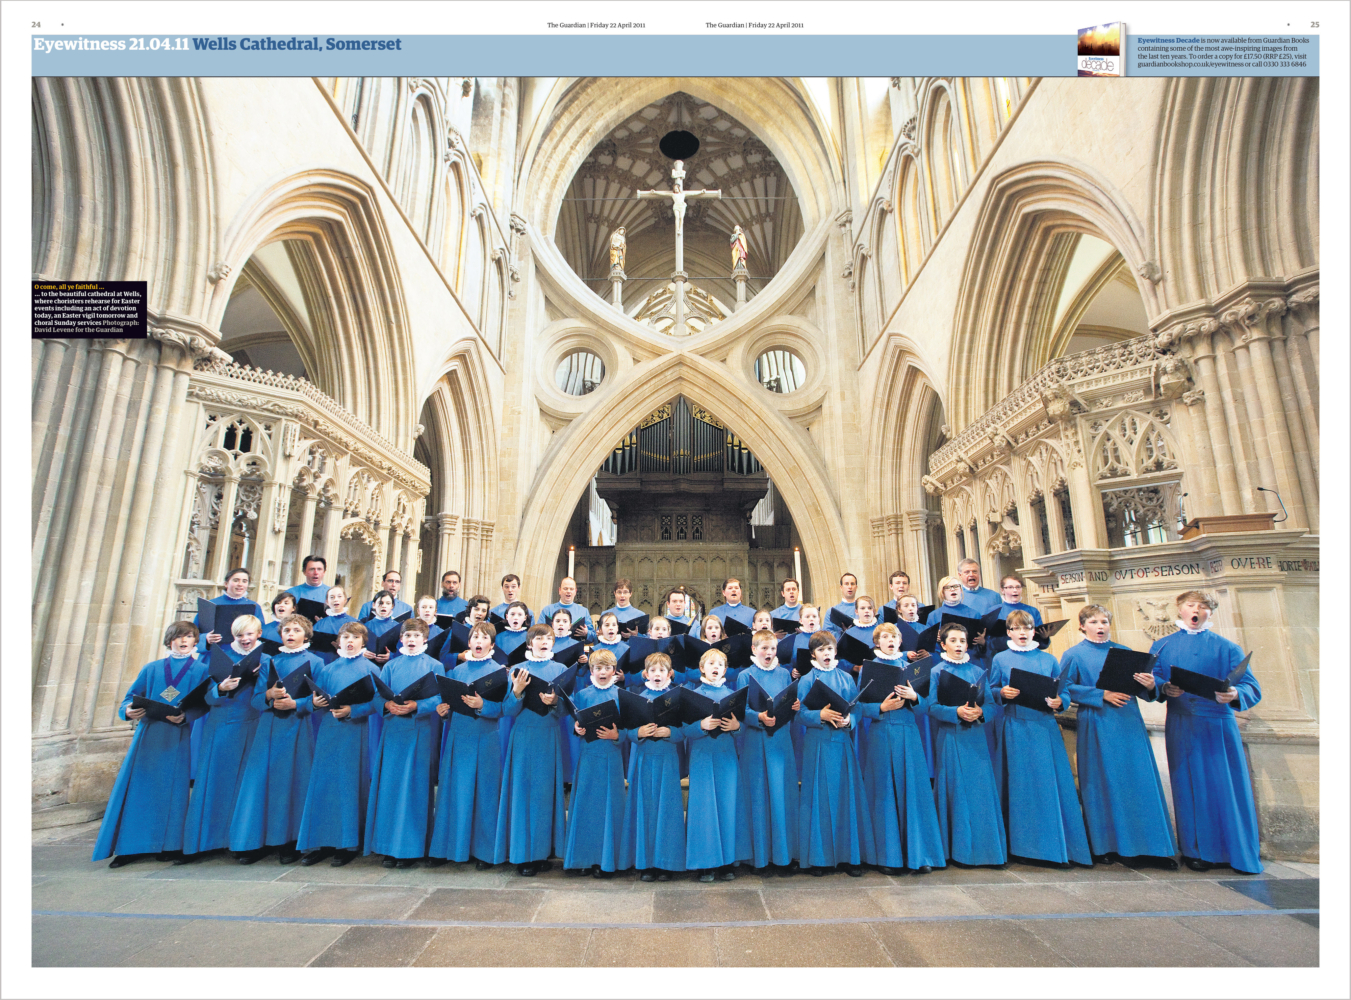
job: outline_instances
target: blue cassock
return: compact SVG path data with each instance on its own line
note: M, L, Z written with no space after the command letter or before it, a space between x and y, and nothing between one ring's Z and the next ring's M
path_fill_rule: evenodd
M555 602L542 609L540 613L540 623L552 626L552 618L560 610L567 610L571 616L571 625L569 629L569 633L580 624L585 624L587 628L587 642L593 642L596 636L594 625L589 610L583 605L579 603L564 604L560 602Z
M491 861L495 849L502 771L502 749L498 731L504 704L486 700L474 717L454 712L449 713L440 759L435 819L428 856L461 862L471 859ZM465 660L448 672L450 678L468 684L501 668L498 661L488 658L479 661Z
M602 612L600 617L610 613L615 614L620 625L620 631L623 632L625 624L633 621L643 616L645 613L631 605L623 608L615 605Z
M1239 872L1260 873L1258 825L1250 778L1234 712L1253 708L1261 699L1261 688L1250 669L1233 685L1239 696L1227 705L1184 693L1181 697L1168 699L1165 739L1179 848L1183 856L1216 863L1226 863ZM1245 655L1238 645L1208 630L1195 635L1180 630L1155 642L1149 651L1159 656L1154 675L1162 683L1172 665L1214 677L1226 677Z
M274 620L264 624L261 633L260 641L269 641L281 644L280 627L280 620Z
M520 864L547 860L564 845L564 757L558 716L566 717L557 701L543 717L524 707L524 703L516 697L513 686L503 702L503 716L514 720L504 761L493 862ZM552 681L567 669L560 663L527 660L520 666L543 680Z
M733 605L724 603L713 608L707 613L718 618L720 622L725 623L727 617L732 617L749 627L753 625L755 609L742 603Z
M215 684L208 686L206 699L210 709L202 726L200 753L184 827L183 850L186 855L228 847L232 819L244 764L254 736L259 713L252 703L253 690L241 686L223 696ZM235 650L232 645L221 644L222 651L237 663L246 655ZM264 653L261 658L260 674L265 675L272 659Z
M437 615L456 615L463 611L468 607L468 603L464 598L457 596L453 598L448 598L444 596L437 597Z
M860 714L856 707L849 727L839 728L822 723L820 712L804 708L796 716L807 726L803 754L799 818L799 855L802 866L833 867L839 864L875 864L876 852L871 819L855 751L852 732ZM838 668L823 670L814 667L798 683L798 698L805 699L815 680L820 680L848 701L857 696L857 687L847 671Z
M312 696L296 699L296 708L279 712L269 708L265 695L269 683L268 670L264 667L258 673L252 696L252 707L260 714L241 778L229 832L229 848L237 852L257 850L265 846L282 846L296 840L313 761L314 729L308 716L312 713ZM323 664L319 657L306 651L290 653L284 651L271 658L278 676L281 680L304 665L313 676Z
M1011 603L1005 602L1001 599L999 605L991 611L997 612L996 619L1001 621L1007 619L1008 615L1014 611L1020 610L1026 612L1033 618L1034 626L1040 626L1044 623L1040 610L1024 603ZM992 613L988 610L986 616Z
M154 853L181 849L190 787L190 725L144 720L137 722L131 744L118 772L101 825L91 860L97 861L115 855ZM170 703L196 686L208 675L205 661L192 657L169 657L146 664L130 686L118 711L124 721L134 695ZM170 687L178 692L168 699L160 695Z
M338 615L329 615L319 620L314 627L314 632L322 632L336 636L344 625L358 620L345 612ZM325 663L332 663L337 657L336 652L321 652L316 654Z
M597 739L591 742L582 741L573 777L566 830L564 869L589 869L595 864L605 871L617 871L630 866L620 866L622 833L625 811L625 781L619 743L624 739L624 731L620 730L620 741ZM594 706L604 701L617 701L617 686L613 683L603 691L593 686L578 690L572 699L578 709Z
M299 584L287 589L287 593L294 595L298 599L307 599L325 603L330 586L323 584L313 586L306 584Z
M509 654L515 650L524 643L528 629L524 628L518 630L505 629L498 631L494 640L496 648L505 654Z
M856 602L842 602L829 609L847 615L850 620L855 619L857 615ZM831 620L830 614L828 610L822 614L822 628L839 638L843 630Z
M977 612L973 617L982 617L999 607L1003 602L1002 593L985 587L980 587L973 590L967 588L963 585L961 591L961 602Z
M999 726L994 764L1008 836L1010 855L1059 863L1073 861L1083 865L1093 864L1081 808L1058 722L1053 714L1013 704L1005 704ZM1055 656L1036 648L1022 653L1012 647L995 655L990 674L995 700L1002 701L999 690L1009 684L1010 671L1015 667L1053 678L1061 672Z
M350 717L336 720L329 709L321 710L310 777L297 838L297 850L307 851L323 848L356 851L360 847L365 827L370 776L369 720L383 705L377 698L369 702L350 706ZM377 673L371 661L359 654L350 658L340 657L316 670L314 681L328 695L335 695L367 674Z
M497 615L505 620L505 615L506 611L509 606L508 602L503 602L490 609L490 615ZM527 613L526 626L527 629L535 623L534 615L527 606L526 609Z
M752 857L748 795L741 780L735 742L731 733L724 732L712 739L697 721L681 728L689 751L689 776L686 833L686 868L693 870L731 866ZM705 683L692 687L695 692L719 702L733 693L725 682L717 687Z
M260 623L266 621L261 605L246 595L239 599L231 598L227 593L223 593L211 599L213 604L222 604L226 605L239 604L252 606L249 613L257 617ZM194 615L193 621L198 627L201 633L197 647L199 651L205 651L207 647L205 636L210 630L202 627L200 616ZM229 647L231 636L225 635L221 645Z
M435 710L441 701L439 693L416 702L416 712L405 716L387 715L383 720L379 751L372 767L365 835L365 854L378 853L401 859L426 857L431 828L436 731L442 723ZM380 671L384 683L396 693L429 673L444 675L441 663L424 652L414 656L403 655L390 659Z
M976 607L960 602L954 606L945 602L934 608L927 617L920 631L941 621L943 613L976 619L983 617L984 612L979 611Z
M772 614L772 618L789 619L796 621L800 621L800 616L802 604L800 603L791 607L785 604L773 609Z
M1177 852L1159 772L1136 698L1117 708L1103 702L1104 691L1095 687L1109 648L1129 649L1115 642L1097 643L1085 639L1064 653L1062 667L1069 666L1067 692L1078 706L1076 738L1078 778L1089 841L1094 855L1115 853L1122 857L1172 857ZM1159 695L1157 687L1142 697L1152 701Z
M375 617L363 622L367 628L370 638L376 638L381 636L392 629L398 629L402 623L398 622L392 614L390 617L384 618Z
M753 867L762 868L770 864L786 866L798 857L799 770L788 726L770 735L749 703L743 717L745 736L740 755L740 772L750 808L752 861ZM793 684L789 670L781 665L766 670L753 661L751 667L742 671L737 683L738 690L757 683L771 698Z
M861 712L854 728L854 736L855 750L861 771L866 767L867 735L872 719ZM861 642L872 651L873 647L873 636L877 623L870 626L853 626L843 632ZM861 666L862 660L857 663L839 658L839 664L852 670L857 679L857 668ZM870 653L868 658L875 658L875 653Z
M653 869L680 871L685 869L686 849L685 827L679 751L683 738L682 727L671 727L669 737L639 739L636 729L626 731L632 746L627 773L628 788L620 853L619 871L634 867L640 870ZM665 691L652 691L643 686L635 693L653 700Z
M414 608L401 599L396 598L391 613L391 620L406 613L411 616L414 612ZM358 618L364 622L368 618L372 617L373 613L372 607L373 601L367 601L361 607L358 614ZM371 623L367 622L368 628Z
M927 721L926 703L922 698L918 703L906 701L902 708L883 713L879 703L860 702L858 706L864 719L869 721L862 769L877 851L877 864L891 868L943 867L946 863L930 779L930 768L925 752L919 723ZM879 655L876 661L897 666L907 665L904 657L886 658Z
M958 717L956 707L939 705L937 699L940 673L945 671L974 684L985 670L980 662L971 660L958 665L941 656L933 667L928 695L924 700L926 712L933 721L935 767L934 792L941 843L947 857L964 865L998 865L1007 862L1006 836L999 795L984 729L993 724L988 721L964 722ZM984 708L987 715L994 697L987 678Z

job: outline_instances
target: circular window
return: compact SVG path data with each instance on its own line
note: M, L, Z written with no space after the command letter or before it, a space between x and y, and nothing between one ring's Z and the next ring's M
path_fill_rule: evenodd
M759 356L755 363L755 375L758 382L771 392L788 393L795 391L805 383L806 377L805 367L801 359L792 351L782 348L767 350Z
M560 360L556 373L556 383L559 389L570 395L581 396L591 393L602 383L605 373L604 363L600 357L593 352L583 350L568 354Z
M684 160L694 155L700 147L699 139L693 134L684 130L674 130L665 134L659 142L659 149L667 158L675 160Z

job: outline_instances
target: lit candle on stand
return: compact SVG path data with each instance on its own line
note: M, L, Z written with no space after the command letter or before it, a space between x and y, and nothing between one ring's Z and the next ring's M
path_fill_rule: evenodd
M568 556L568 577L574 577L575 571L575 546L570 544Z
M798 582L801 594L803 588L801 584L800 547L794 547L794 577Z

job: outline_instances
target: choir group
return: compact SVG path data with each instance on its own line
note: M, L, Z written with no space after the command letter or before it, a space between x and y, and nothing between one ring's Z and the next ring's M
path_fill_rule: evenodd
M1045 649L1058 626L1021 601L1023 582L1008 575L997 592L980 586L978 565L969 560L939 583L940 605L922 608L903 571L890 576L891 601L880 607L845 573L833 609L802 603L798 581L784 580L777 609L744 606L739 580L725 581L722 604L703 615L682 587L670 592L651 616L630 605L630 582L617 581L614 606L593 620L568 577L538 616L520 600L517 576L502 579L503 602L459 596L460 575L445 573L442 596L405 603L394 570L355 617L341 586L324 587L325 560L311 555L303 563L306 582L276 596L267 625L242 568L227 576L225 593L164 633L168 656L144 666L126 694L119 713L137 726L108 805L93 856L116 868L147 855L183 864L224 848L248 865L277 850L281 863L344 865L360 853L383 855L386 868L474 861L480 870L510 863L524 877L548 870L557 857L568 872L604 878L635 868L645 882L689 873L701 881L732 880L742 864L761 872L925 873L948 864L1001 866L1011 858L1064 868L1127 859L1176 869L1178 852L1190 868L1261 872L1255 806L1234 712L1255 706L1262 694L1239 647L1210 630L1211 598L1193 590L1177 596L1178 629L1141 654L1112 641L1109 610L1087 605L1077 616L1083 639L1058 660ZM1137 699L1162 700L1177 837ZM1075 702L1078 788L1055 714Z

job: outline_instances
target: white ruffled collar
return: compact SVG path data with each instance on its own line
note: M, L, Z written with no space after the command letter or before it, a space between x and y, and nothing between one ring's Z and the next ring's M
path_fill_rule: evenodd
M547 654L542 657L534 655L529 650L525 654L525 659L530 662L543 663L552 661L552 654Z
M232 642L230 648L234 651L242 656L252 652L255 649L259 647L259 643L256 640L254 644L249 650L245 650L240 647L237 639Z
M706 679L701 677L701 683L708 686L717 687L724 687L726 684L726 675L715 682Z
M364 650L359 650L355 653L349 654L339 650L337 652L337 656L342 659L356 659L364 655Z
M757 668L767 672L778 668L780 664L776 655L772 659L770 664L766 666L760 664L758 660L752 660L752 664Z
M610 681L603 685L596 682L593 677L592 683L592 687L598 690L608 690L613 687L614 687L617 682L616 677L612 674Z
M970 657L968 653L963 653L961 659L954 659L949 654L945 652L940 653L940 657L947 662L960 665L970 662Z
M1180 619L1174 621L1180 631L1183 631L1190 635L1198 635L1212 628L1212 620L1209 617L1200 628L1196 629L1191 628Z
M479 658L475 658L466 652L465 663L481 663L486 661L492 659L492 652L490 651L484 656Z
M427 647L425 642L416 653L411 652L407 646L407 645L401 642L400 647L402 655L409 656L414 656L426 653Z
M293 649L288 647L282 646L277 655L293 654L303 652L310 648L310 642L306 642Z
M669 681L660 686L655 685L652 681L644 681L644 687L649 690L659 692L668 690L672 683Z
M838 664L838 659L832 659L827 665L823 666L813 658L811 668L819 672L828 672L837 668Z
M327 617L339 617L347 614L346 609L339 611L335 611L330 608L326 608L325 613Z
M1011 640L1005 648L1021 653L1030 652L1040 648L1036 642L1032 641L1026 645L1015 644Z

